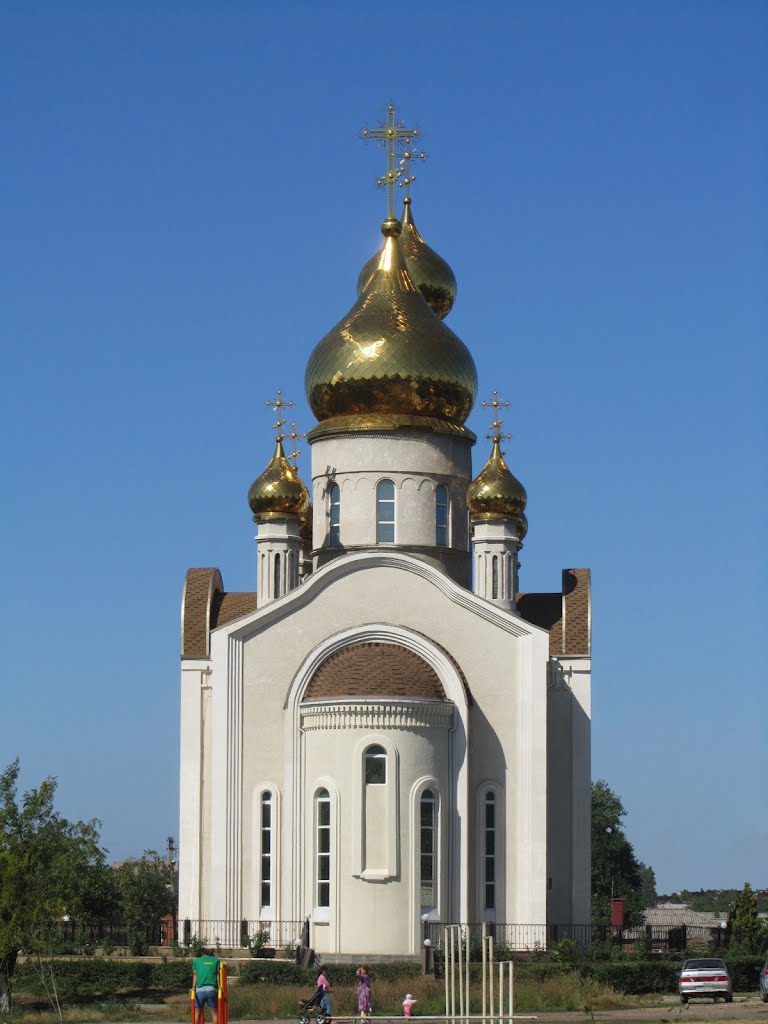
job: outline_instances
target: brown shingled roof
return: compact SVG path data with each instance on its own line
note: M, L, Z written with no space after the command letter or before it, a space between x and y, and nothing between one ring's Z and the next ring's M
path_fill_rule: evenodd
M329 656L316 671L306 691L304 700L319 700L344 697L401 697L416 700L447 700L440 679L430 665L412 651L395 644L370 642L347 647Z
M589 569L567 569L562 571L562 593L540 593L518 594L516 601L518 613L526 620L549 631L550 637L549 650L551 656L589 656L591 652L591 575Z
M257 604L257 592L217 592L214 598L211 614L210 627L212 629L224 625L256 610Z
M256 594L249 592L224 593L222 578L218 568L191 568L186 575L182 600L181 639L181 657L190 659L207 658L210 654L210 629L224 625L256 609Z

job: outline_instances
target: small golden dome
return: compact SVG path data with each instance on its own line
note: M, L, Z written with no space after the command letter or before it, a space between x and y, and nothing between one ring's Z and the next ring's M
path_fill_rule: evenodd
M449 313L455 301L457 290L456 278L450 266L423 239L416 226L411 213L411 198L407 195L404 200L404 208L400 246L409 275L416 286L421 292L436 315L442 320ZM357 289L360 296L379 265L380 253L376 253L365 265L359 275Z
M492 452L488 461L477 477L469 484L467 491L467 506L473 520L511 520L517 524L518 537L521 541L527 531L527 521L524 511L527 501L526 490L510 471L500 451L500 438L494 436Z
M251 486L248 493L248 500L255 522L292 516L299 517L309 508L310 502L308 490L286 458L282 446L282 439L278 437L275 452L267 467Z
M400 247L400 222L387 220L381 228L386 238L373 272L353 308L316 346L308 361L305 376L306 397L319 422L338 416L358 414L390 414L435 418L463 424L473 406L477 390L477 374L472 356L462 341L436 317L410 277Z

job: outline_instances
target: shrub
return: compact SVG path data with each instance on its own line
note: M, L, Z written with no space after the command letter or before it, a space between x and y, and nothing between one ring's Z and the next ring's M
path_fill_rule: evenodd
M191 979L191 963L182 961L161 962L118 960L90 957L76 961L49 961L59 996L62 1000L86 999L113 995L120 991L141 991L145 990L182 991L189 988ZM17 966L14 976L14 988L36 996L46 996L38 971L33 963L27 962Z

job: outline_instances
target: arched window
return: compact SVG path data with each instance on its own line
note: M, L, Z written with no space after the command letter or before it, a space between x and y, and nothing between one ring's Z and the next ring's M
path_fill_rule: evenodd
M485 796L484 805L484 907L487 911L495 909L496 861L496 798L493 791L488 791Z
M492 599L497 599L499 595L498 591L499 589L499 575L498 556L494 555L492 559Z
M264 792L261 798L261 824L260 828L261 848L261 883L260 902L262 908L272 906L272 868L273 846L272 841L273 819L273 812L272 793Z
M376 516L376 543L394 543L395 539L395 487L393 482L388 480L381 480L377 486L376 497L377 501Z
M317 792L315 800L316 808L316 907L330 907L331 853L331 803L329 791L322 789Z
M380 746L372 746L366 751L365 758L365 779L366 785L382 785L386 784L386 772L387 758L385 750Z
M333 483L329 490L329 513L330 517L329 540L329 545L333 547L340 545L340 485Z
M280 554L276 554L274 561L274 583L273 592L274 598L279 598L281 593L281 561Z
M436 489L435 496L436 545L441 546L448 546L448 492L446 486L440 485Z
M420 914L432 911L437 905L437 801L433 791L428 789L423 792L420 802L419 849L420 855Z

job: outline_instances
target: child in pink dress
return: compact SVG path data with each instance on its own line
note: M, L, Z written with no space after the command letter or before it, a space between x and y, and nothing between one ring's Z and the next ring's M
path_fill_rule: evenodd
M409 992L405 998L403 1002L403 1011L405 1018L410 1019L411 1015L412 1008L417 1001Z

